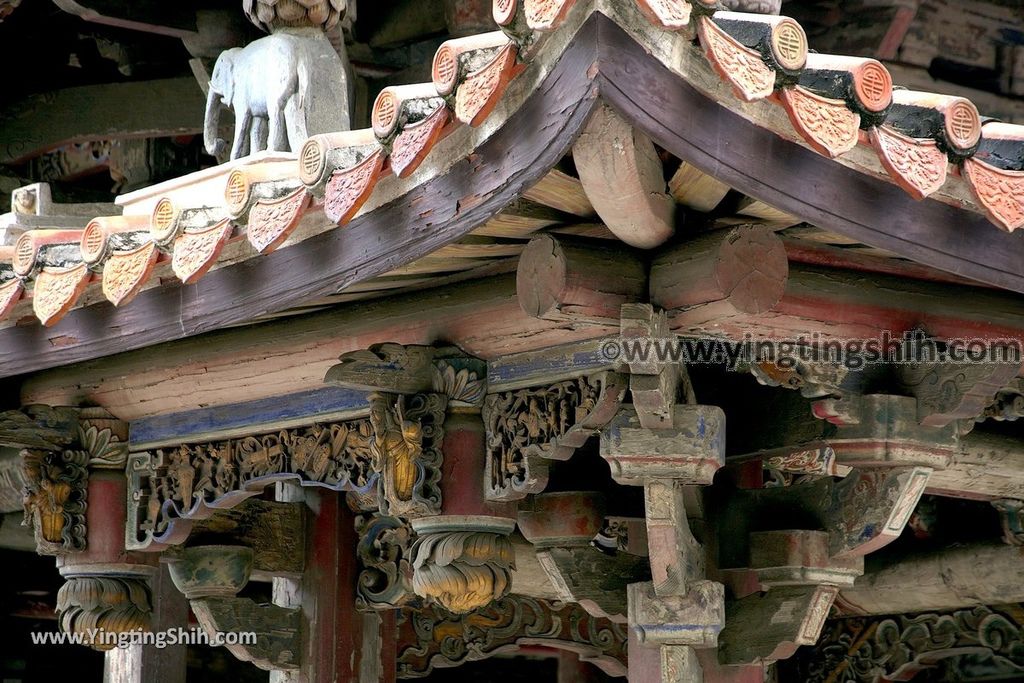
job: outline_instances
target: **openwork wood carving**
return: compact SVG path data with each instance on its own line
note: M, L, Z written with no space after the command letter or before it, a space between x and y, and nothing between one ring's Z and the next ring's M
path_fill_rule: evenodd
M357 606L362 609L378 609L389 610L417 601L412 584L412 546L415 535L409 524L396 517L374 515L357 518L356 527L360 537L356 552L362 568L357 585Z
M206 444L187 445L131 455L128 466L129 476L128 549L144 549L152 543L180 543L188 533L190 524L177 524L177 520L203 519L212 509L231 508L275 481L298 479L300 484L350 492L350 502L360 510L378 510L383 514L436 514L440 509L440 467L446 397L432 393L402 397L380 393L372 396L370 417Z
M489 395L484 401L483 416L487 429L487 451L486 482L488 499L496 500L515 500L543 490L547 481L547 460L566 460L614 416L621 404L628 380L624 375L609 372L561 382L541 389L526 389Z
M597 665L610 675L623 676L626 672L626 628L605 619L593 617L577 605L560 605L513 594L470 614L457 616L435 606L422 611L404 610L399 628L397 665L399 678L420 678L429 675L434 668L455 667L465 662L484 659L496 654L514 651L521 646L540 645L578 652L583 660Z
M918 673L928 669L936 676L930 680L965 680L958 675L960 666L984 664L993 673L1020 675L1024 668L1024 641L1020 623L1006 612L983 606L953 612L898 616L891 618L857 618L837 620L828 624L814 649L809 649L793 662L793 680L851 683L875 680L910 680Z

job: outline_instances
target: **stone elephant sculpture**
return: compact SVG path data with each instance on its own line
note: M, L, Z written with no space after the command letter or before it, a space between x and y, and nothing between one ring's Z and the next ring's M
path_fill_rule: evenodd
M225 50L217 59L209 85L204 131L205 148L212 156L223 157L227 142L217 136L221 111L225 106L234 112L235 128L229 158L234 159L266 149L277 151L297 151L311 134L349 130L352 80L343 50L340 55L318 28L297 28L279 30L244 47Z

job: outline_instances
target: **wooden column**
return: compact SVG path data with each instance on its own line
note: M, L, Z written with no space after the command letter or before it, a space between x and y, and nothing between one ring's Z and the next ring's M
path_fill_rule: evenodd
M302 584L302 606L308 628L302 670L309 683L366 683L395 680L394 614L359 613L356 608L356 582L360 571L353 552L358 540L353 516L340 493L307 491L306 500L312 512L306 569Z
M125 649L116 648L107 652L105 656L103 683L148 683L152 681L163 683L186 683L187 649L185 645L162 648L137 644ZM187 599L174 585L165 566L161 566L158 572L151 580L153 614L152 619L152 630L157 632L189 628L189 608Z

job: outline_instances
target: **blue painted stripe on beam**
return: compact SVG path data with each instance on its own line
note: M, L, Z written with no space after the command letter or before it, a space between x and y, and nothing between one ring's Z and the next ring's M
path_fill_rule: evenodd
M282 396L152 417L136 421L131 424L129 441L132 447L155 444L186 443L192 440L209 438L210 434L227 433L247 428L255 429L309 418L309 423L316 422L316 417L359 410L368 407L368 392L332 387L327 387Z
M614 365L614 361L609 359L602 351L601 345L607 340L603 338L595 341L573 344L561 352L554 349L546 349L541 351L519 354L488 363L488 384L497 387L508 384L513 384L523 379L561 371L578 371L592 369L608 368Z

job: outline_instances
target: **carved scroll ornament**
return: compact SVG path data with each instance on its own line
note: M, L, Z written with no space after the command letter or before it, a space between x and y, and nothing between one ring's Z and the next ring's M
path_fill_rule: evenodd
M391 609L418 601L412 586L411 550L415 535L410 526L399 518L374 515L357 518L356 529L360 537L356 552L362 569L358 577L356 605L361 609Z
M628 380L624 375L608 372L564 381L539 389L532 388L488 395L484 402L483 416L487 429L486 485L488 498L495 500L515 500L543 490L547 481L547 460L566 460L613 417L621 404Z
M890 618L857 618L836 620L827 624L815 648L807 650L793 662L795 681L849 683L874 680L910 680L919 672L929 669L933 675L929 680L968 680L959 677L959 667L974 665L977 670L1019 676L1024 669L1024 644L1019 623L1007 613L984 606L952 612L897 616Z
M297 479L303 486L318 486L350 493L350 505L362 511L378 510L383 514L437 514L440 510L440 473L445 397L434 394L406 396L378 393L371 397L371 417L330 424L283 430L275 433L132 454L128 464L129 480L128 549L143 549L154 543L180 543L188 533L189 525L176 520L203 519L214 509L231 508L274 482Z
M454 615L436 606L420 611L404 610L399 629L398 656L398 678L420 678L429 675L433 669L457 666L465 662L479 660L526 645L540 645L578 652L583 660L593 663L610 675L624 676L626 672L626 628L605 619L593 617L577 605L553 603L513 594L477 611L463 616Z
M111 650L118 644L118 635L150 630L151 605L149 588L145 579L138 577L104 576L71 576L59 590L56 607L61 630L66 633L79 635L85 640L84 644L99 650Z
M511 574L515 567L513 546L505 534L474 530L424 533L413 547L414 562L413 588L417 595L436 602L451 613L462 614L482 607L507 595L511 588Z

